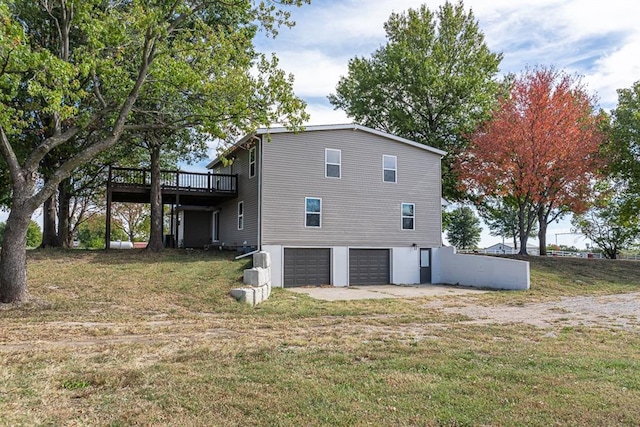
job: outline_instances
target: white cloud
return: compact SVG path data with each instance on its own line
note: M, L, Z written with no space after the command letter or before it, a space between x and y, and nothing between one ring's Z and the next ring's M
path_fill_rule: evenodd
M630 88L636 81L640 80L640 34L636 34L627 41L619 48L595 61L594 66L594 72L587 75L585 79L591 88L597 92L600 96L600 103L603 107L612 108L617 104L617 96L616 89L626 88Z
M353 120L348 118L344 111L340 110L334 110L330 105L322 103L310 103L307 108L307 111L310 115L310 119L307 123L307 125L345 124L353 122Z
M295 93L301 97L325 97L330 93L334 92L340 76L347 74L348 57L332 57L327 52L323 52L317 50L302 50L298 51L286 50L278 53L281 68L288 72L293 74L295 78L294 85Z
M594 1L574 0L466 0L465 6L472 9L491 49L504 53L502 72L521 72L528 66L545 65L584 75L590 89L597 92L603 107L613 108L617 99L615 89L629 86L640 77L640 28L637 24L637 17L640 13L640 3L623 0ZM388 0L384 1L347 0L315 3L292 11L297 24L292 30L283 30L276 41L263 41L263 50L275 51L281 59L282 67L296 76L295 92L304 98L324 97L333 92L340 76L347 74L347 61L355 56L368 56L386 42L383 26L392 12L400 12L421 6L422 0ZM440 0L427 3L431 9L436 9L445 1Z

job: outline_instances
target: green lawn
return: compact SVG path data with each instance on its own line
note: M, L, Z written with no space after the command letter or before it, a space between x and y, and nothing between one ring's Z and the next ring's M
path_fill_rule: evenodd
M558 325L546 330L525 325L469 325L462 316L424 308L429 299L324 302L276 288L269 300L254 309L234 301L227 292L238 285L246 262L212 252L169 251L158 255L137 251L36 251L29 253L29 281L32 303L0 308L0 425L209 426L457 426L640 425L640 330ZM577 295L596 295L640 291L640 263L615 261L532 258L530 292L496 292L470 297L465 301L485 305L519 305ZM447 297L453 305L457 297Z

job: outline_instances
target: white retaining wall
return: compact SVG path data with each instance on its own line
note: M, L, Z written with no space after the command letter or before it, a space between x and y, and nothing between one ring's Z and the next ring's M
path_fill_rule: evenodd
M455 248L450 247L432 248L432 283L457 284L474 287L515 290L525 290L530 288L529 262L523 261L478 255L456 254Z

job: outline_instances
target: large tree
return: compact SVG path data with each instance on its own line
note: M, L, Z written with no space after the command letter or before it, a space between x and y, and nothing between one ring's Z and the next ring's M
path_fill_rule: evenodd
M610 131L610 142L607 147L610 158L610 172L625 188L624 193L620 194L622 208L628 216L640 216L640 81L636 81L631 88L618 90L618 104L612 112L612 121Z
M206 156L207 146L204 135L192 132L188 129L181 129L177 130L167 127L167 128L141 132L131 135L131 140L147 154L147 160L150 171L150 231L147 249L156 252L162 250L164 246L163 237L163 209L161 187L161 168L177 167L178 161L189 162L201 160Z
M591 184L599 174L601 166L599 151L604 138L599 130L602 116L594 112L593 101L577 78L550 68L538 68L527 71L513 81L509 95L501 99L490 121L481 126L473 136L469 149L460 158L457 169L467 190L476 192L478 196L502 197L509 196L517 205L520 242L520 254L526 255L526 241L537 219L539 229L540 255L546 255L546 232L548 224L569 212L582 212L587 206L592 194Z
M626 189L625 184L617 183L607 191L585 212L572 218L572 224L583 234L594 242L602 251L606 258L616 259L622 250L627 249L636 242L640 234L640 217L636 214L631 214L627 208L627 200L624 194Z
M490 52L471 9L466 11L461 1L455 4L447 2L435 12L424 5L417 9L410 9L405 13L393 13L384 26L388 41L386 45L375 51L369 59L357 57L349 61L347 76L341 78L334 94L329 96L330 102L337 108L343 109L349 117L364 125L447 151L443 164L443 192L445 197L454 199L458 197L455 175L451 171L452 160L467 145L465 135L472 132L480 120L484 120L501 86L494 80L503 55Z
M305 118L304 105L292 92L292 79L277 68L277 59L264 57L249 46L259 26L272 35L280 24L289 24L288 15L272 2L253 1L215 2L201 0L115 1L93 0L74 1L62 0L0 0L0 134L0 152L9 171L11 186L10 212L5 230L0 263L0 302L27 301L25 240L30 218L34 211L54 194L59 184L81 165L119 143L124 133L164 127L185 128L219 137L247 131L276 122L293 127L300 126ZM134 110L142 96L158 93L163 87L170 96L162 108L185 113L170 123L155 121L140 123L132 119L144 113ZM59 164L47 161L53 150L79 143ZM39 130L40 139L32 147L23 135ZM278 5L301 5L306 0L281 0ZM41 167L46 163L53 165L45 174ZM236 28L224 25L230 21L236 22ZM237 15L242 19L228 19Z
M448 215L449 219L447 227L447 241L452 245L460 249L475 249L480 241L480 236L482 229L480 225L480 221L474 213L472 209L468 207L461 207L454 210Z

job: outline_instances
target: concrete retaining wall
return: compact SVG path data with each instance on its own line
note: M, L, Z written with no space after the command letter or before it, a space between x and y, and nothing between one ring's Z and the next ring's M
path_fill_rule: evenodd
M253 268L244 270L243 281L248 287L232 289L230 293L237 300L254 306L269 298L271 291L271 262L269 253L265 252L258 252L253 255Z
M472 255L456 254L454 247L443 247L432 250L432 283L457 284L474 287L513 290L525 290L530 288L529 262L523 261L478 255Z

